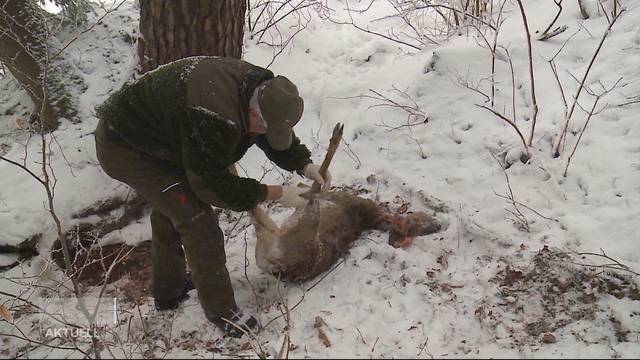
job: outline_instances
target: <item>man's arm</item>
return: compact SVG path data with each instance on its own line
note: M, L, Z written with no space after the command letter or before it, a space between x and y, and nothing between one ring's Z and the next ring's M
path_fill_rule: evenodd
M291 146L287 149L282 151L275 150L269 146L265 135L261 135L256 138L256 144L262 149L266 156L282 169L289 171L297 171L301 176L303 170L306 165L312 162L310 159L311 153L305 145L301 143L294 132Z
M181 141L183 166L200 176L215 196L232 210L243 211L251 209L267 198L268 190L266 186L251 178L238 177L229 173L228 166L233 163L232 152L240 136L240 129L231 121L227 121L215 113L202 108L189 108L187 117L181 126Z

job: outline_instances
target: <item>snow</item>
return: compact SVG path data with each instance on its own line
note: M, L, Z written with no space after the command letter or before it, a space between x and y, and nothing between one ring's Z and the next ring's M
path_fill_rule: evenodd
M312 151L313 162L321 162L335 123L345 123L344 141L331 166L334 186L361 189L363 195L397 207L408 201L411 209L433 212L446 226L442 232L418 238L407 250L388 247L386 233L367 231L333 271L303 284L278 284L275 278L260 271L254 260L255 235L246 215L223 211L219 221L226 237L227 263L239 306L253 313L265 327L256 340L269 355L276 356L284 338L279 306L286 301L290 310L288 333L293 344L289 357L449 357L576 358L640 356L640 302L589 288L556 296L557 306L574 301L569 310L589 308L592 314L549 330L557 342L545 345L538 334L527 334L526 324L563 319L569 312L547 313L542 303L548 280L577 277L588 269L563 260L538 275L534 260L542 251L603 253L640 273L637 228L640 223L639 103L616 107L637 97L640 90L640 24L640 6L632 1L621 1L626 9L607 39L585 83L594 91L611 86L621 78L620 87L602 98L600 104L610 106L592 118L564 178L565 163L588 116L577 107L561 157L552 157L552 143L563 125L564 107L548 61L564 46L555 63L570 107L581 79L609 23L595 1L586 2L591 19L583 20L576 1L566 2L556 26L569 25L568 31L544 42L532 41L539 115L528 164L521 163L522 145L512 127L480 107L486 98L460 84L465 81L489 94L490 52L465 29L438 45L424 45L420 51L314 16L309 25L269 67L276 75L283 74L295 83L305 101L305 112L295 132ZM57 177L56 207L66 231L79 223L72 215L103 199L128 196L129 189L103 173L96 160L92 133L97 123L93 109L133 76L136 47L122 40L119 31L135 34L139 9L127 2L100 25L79 37L66 52L88 88L77 95L82 123L63 122L50 149L52 165ZM205 320L194 290L177 311L157 314L150 299L138 308L125 302L119 305L131 315L132 337L124 345L111 347L115 355L140 357L151 348L154 356L212 357L257 356L245 342L220 338L220 332ZM60 270L47 262L47 251L56 235L53 222L43 206L46 196L41 186L23 171L0 160L0 245L15 245L37 233L45 234L39 248L42 255L0 275L1 290L39 300L37 289L19 284L32 284L31 276L44 273L40 286L60 277ZM26 95L17 89L13 80L0 78L0 155L21 162L26 153L28 167L39 176L39 140L16 128L16 117L24 116ZM517 4L507 3L498 42L509 49L515 70L516 122L527 139L532 125L527 43ZM270 185L302 180L280 171L262 172L271 165L260 151L253 148L240 163L246 174ZM512 117L511 69L503 51L496 60L496 110ZM523 1L532 32L545 29L558 10L546 0ZM389 2L374 2L369 12L353 15L356 22L379 31L402 20L384 17L390 13ZM123 241L132 245L151 238L147 217L99 240L105 244ZM273 49L246 37L244 59L262 66L272 63ZM506 269L517 269L539 282L513 283L511 287L525 286L524 292L503 296ZM372 91L402 104L418 107L428 121L406 127L418 119L395 107L386 106ZM2 335L4 355L15 356L25 342ZM37 347L28 356L82 356L78 353ZM292 212L275 204L266 209L279 224ZM38 315L22 315L17 326L37 338L39 334L28 326ZM329 1L334 16L346 20L344 1ZM582 304L576 298L584 290L597 294L595 303ZM331 347L322 344L315 323L319 315ZM611 263L606 259L587 255L572 259L591 264ZM513 203L504 198L511 192L527 222L518 219ZM594 98L583 92L579 99L582 107L589 109ZM17 333L12 325L0 321L0 334ZM127 339L127 325L112 328ZM2 265L15 261L15 257L0 255ZM74 36L74 31L60 35L62 43ZM9 298L0 294L0 304L11 305ZM624 342L615 334L628 331ZM112 288L107 296L122 295Z

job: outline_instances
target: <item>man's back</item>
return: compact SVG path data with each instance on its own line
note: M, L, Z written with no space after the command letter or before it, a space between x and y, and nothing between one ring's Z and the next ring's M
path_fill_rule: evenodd
M194 127L212 128L208 132L220 132L225 134L223 140L231 146L238 141L246 122L248 101L255 87L263 81L272 78L273 74L267 70L237 59L200 56L182 59L160 67L146 74L136 81L126 84L97 109L97 116L106 120L111 128L126 141L142 151L170 161L181 162L179 155L188 137L195 136ZM235 127L236 131L228 131L229 126ZM200 116L203 111L208 116Z

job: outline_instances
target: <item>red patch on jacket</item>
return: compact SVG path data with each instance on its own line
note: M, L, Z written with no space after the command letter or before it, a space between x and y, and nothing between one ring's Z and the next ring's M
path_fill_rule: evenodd
M180 192L176 192L174 195L180 204L181 205L185 205L187 201L186 196L184 193Z

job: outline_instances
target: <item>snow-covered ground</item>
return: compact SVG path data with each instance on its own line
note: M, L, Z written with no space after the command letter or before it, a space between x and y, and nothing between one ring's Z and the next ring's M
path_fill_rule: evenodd
M592 117L564 177L565 166L588 116L577 106L561 157L552 157L552 145L562 126L565 112L561 93L548 61L563 47L554 61L569 106L609 23L595 1L585 1L592 18L583 20L576 1L567 2L557 23L570 29L548 41L532 41L538 113L530 161L521 163L522 145L512 126L477 105L487 105L485 97L468 86L490 94L491 53L471 30L463 29L438 45L425 45L419 50L315 16L269 68L294 80L305 99L305 113L295 132L313 151L313 160L321 162L334 124L345 123L344 143L331 164L334 186L360 190L361 195L389 203L393 210L408 201L411 209L433 212L447 227L441 232L415 239L413 246L399 250L386 245L386 233L367 231L332 272L304 284L282 284L256 267L253 255L255 236L246 216L224 211L220 221L227 236L227 263L240 307L254 312L264 327L251 342L221 339L219 331L206 321L194 293L176 312L157 314L150 301L139 306L118 299L119 325L104 325L120 336L101 355L175 357L256 356L256 350L275 356L288 335L291 341L289 357L527 357L640 357L640 295L633 272L640 272L637 228L640 224L640 103L618 106L638 99L640 92L640 3L622 0L625 10L606 40L585 82L594 92L621 82L598 103L608 108ZM66 231L79 223L71 216L104 198L128 196L129 188L103 174L96 160L92 133L97 123L92 109L134 74L136 49L124 34L136 35L138 12L133 3L126 3L98 26L83 35L67 49L68 60L87 85L78 95L81 123L63 122L49 151L57 178L56 207ZM54 223L42 205L46 198L42 187L22 170L0 160L0 244L14 245L42 232L41 255L2 274L1 290L47 306L37 285L60 276L60 270L48 263L48 249L55 238ZM528 140L532 113L527 41L516 2L505 5L498 43L508 49L514 68L516 124ZM55 326L42 314L15 313L20 302L1 294L0 303L14 312L14 323L0 321L1 357L83 356L78 352L39 346L30 349L15 335L65 347L72 343L48 336L41 330ZM15 126L28 100L11 79L0 79L0 155L19 162L28 154L26 163L38 175L38 140ZM512 79L508 55L499 47L496 62L496 110L512 118ZM390 17L389 1L374 1L366 13L353 13L355 23L382 33L392 25L398 30L402 20ZM526 0L525 7L532 32L544 30L556 14L556 6L548 0ZM150 239L149 218L145 218L101 239L105 243L121 240L134 244ZM247 36L244 59L264 67L272 62L272 49ZM258 150L251 150L240 164L249 176L260 178L271 165ZM346 20L345 1L329 1L330 18ZM263 182L300 181L299 177L270 170ZM582 266L610 264L617 260L632 271L616 271ZM281 222L291 211L271 205L268 213ZM399 106L382 106L386 98L411 107L417 115L410 117ZM595 98L582 91L579 101L589 111ZM104 297L121 299L117 287L108 287ZM288 326L281 316L282 302L290 308ZM77 30L59 35L62 43L74 37ZM366 8L369 1L349 3L353 8ZM2 265L16 259L2 254ZM85 338L81 350L90 348ZM110 312L114 301L106 300Z

